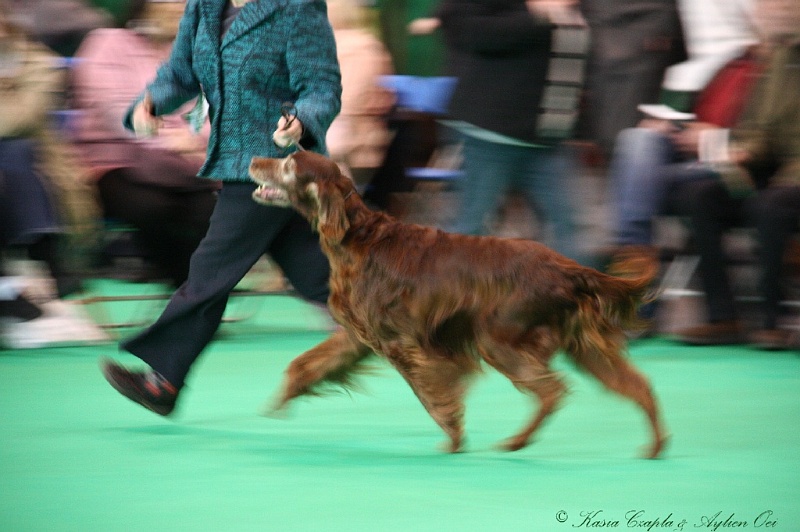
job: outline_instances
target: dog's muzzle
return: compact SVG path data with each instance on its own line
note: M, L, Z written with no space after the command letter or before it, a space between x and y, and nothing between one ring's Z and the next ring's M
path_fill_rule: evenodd
M259 185L252 194L253 199L258 203L266 205L279 206L291 206L287 192L273 183L275 178L280 172L283 160L277 159L254 157L251 161L249 171L251 179Z
M277 206L290 206L291 203L287 194L284 190L265 184L261 184L252 192L252 197L256 202L264 205Z

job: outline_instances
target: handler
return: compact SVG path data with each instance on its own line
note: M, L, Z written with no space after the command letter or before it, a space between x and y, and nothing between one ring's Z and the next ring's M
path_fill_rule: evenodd
M211 128L206 159L198 175L223 182L207 233L192 256L187 280L174 294L159 319L145 331L121 343L121 348L137 356L151 367L144 371L132 371L109 360L100 361L104 376L114 388L129 399L163 416L171 414L191 366L210 342L220 324L231 291L264 253L270 254L302 297L323 304L328 298L329 265L309 224L290 208L264 207L250 199L256 185L249 178L248 169L252 156L284 157L294 145L326 155L325 134L341 106L341 79L334 40L323 0L188 0L170 56L126 114L123 124L140 136L156 135L161 115L169 114L191 99L206 97ZM296 119L288 120L281 115L282 104L288 101L295 103Z

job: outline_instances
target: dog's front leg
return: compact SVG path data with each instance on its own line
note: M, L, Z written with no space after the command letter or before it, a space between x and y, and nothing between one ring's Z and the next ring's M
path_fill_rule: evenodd
M478 371L479 367L471 358L460 354L442 353L424 350L411 342L398 342L383 347L385 355L406 381L429 414L450 439L442 446L445 451L455 453L461 451L463 442L464 399L470 376Z
M329 338L294 359L287 368L278 398L265 407L264 413L273 415L285 408L290 400L302 395L319 394L323 386L334 384L345 388L352 384L352 376L361 366L362 361L372 353L371 349L353 338L346 330L342 328L333 333Z

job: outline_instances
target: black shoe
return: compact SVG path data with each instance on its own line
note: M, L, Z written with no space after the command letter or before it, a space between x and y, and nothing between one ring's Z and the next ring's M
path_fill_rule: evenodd
M43 311L39 306L32 302L23 295L17 295L14 300L0 300L0 318L8 318L13 320L26 321L30 321L38 318L43 315Z
M107 381L122 395L152 411L163 416L169 415L174 409L179 391L158 373L152 370L132 372L110 360L106 359L101 361L101 370Z
M745 334L742 325L737 321L721 321L694 326L678 332L677 337L678 341L691 345L701 346L724 345L733 345L745 343Z
M760 329L752 332L748 337L748 342L757 349L773 351L786 350L792 349L796 347L796 338L792 331L784 329Z

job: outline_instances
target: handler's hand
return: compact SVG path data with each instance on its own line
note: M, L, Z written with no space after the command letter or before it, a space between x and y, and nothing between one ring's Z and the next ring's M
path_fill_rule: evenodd
M134 109L132 117L132 123L135 135L141 138L151 137L157 135L159 127L162 125L162 119L153 115L153 107L150 95L146 93L144 98Z
M285 148L293 144L298 145L302 136L304 128L300 120L295 117L290 121L285 117L281 117L277 123L277 129L273 135L273 140L275 144L282 148Z

